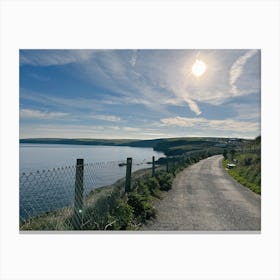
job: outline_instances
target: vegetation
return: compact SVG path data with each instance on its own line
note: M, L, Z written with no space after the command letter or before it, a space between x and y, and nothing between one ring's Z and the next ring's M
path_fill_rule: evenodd
M86 209L84 214L84 218L86 221L83 226L83 230L136 230L147 220L153 218L156 214L155 209L152 204L153 200L160 197L160 192L161 186L156 177L143 176L135 180L133 188L131 192L127 194L122 194L117 187L110 196L105 196L100 199L92 206ZM165 178L170 176L165 172L161 173L160 177L162 181L166 181ZM169 189L171 189L172 179L169 183Z
M247 187L256 193L261 195L261 138L259 135L255 140L246 142L237 149L235 150L231 150L224 154L224 159L223 164L226 169L228 163L233 163L236 165L234 168L228 169L228 173L235 179L243 185Z
M218 146L221 145L225 144L225 139L219 138L221 139L211 138L172 138L168 139L162 139L162 141L158 142L154 147L155 150L164 152L167 156L176 156L184 154L188 154L208 151L212 153L218 154L222 152L222 148Z
M161 192L170 190L172 185L173 175L163 171L159 171L156 177L151 177L147 175L140 176L139 178L135 177L133 189L130 193L126 194L122 193L124 180L121 180L113 186L110 186L108 190L105 188L93 191L85 200L82 230L136 230L148 219L155 217L156 213L152 204L153 200L161 198ZM21 230L73 230L72 221L72 209L67 207L62 209L34 217L27 221L22 221L20 226Z

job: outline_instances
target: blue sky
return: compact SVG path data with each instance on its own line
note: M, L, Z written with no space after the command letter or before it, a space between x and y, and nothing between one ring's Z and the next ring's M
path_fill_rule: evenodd
M260 50L254 50L20 50L20 138L43 137L86 138L126 138L149 139L171 137L211 136L218 137L238 137L251 138L260 135ZM200 77L194 74L192 68L196 61L202 61L206 69Z

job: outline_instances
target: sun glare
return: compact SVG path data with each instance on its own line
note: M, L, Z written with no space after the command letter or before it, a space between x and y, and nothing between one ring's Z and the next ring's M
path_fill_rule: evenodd
M201 60L196 59L196 60L192 67L192 73L194 76L199 77L203 75L205 73L206 69L206 64Z

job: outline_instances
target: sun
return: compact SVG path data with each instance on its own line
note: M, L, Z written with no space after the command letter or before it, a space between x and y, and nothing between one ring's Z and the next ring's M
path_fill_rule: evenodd
M203 75L205 73L206 69L207 68L205 63L201 60L196 59L196 60L192 67L192 74L197 77L199 77Z

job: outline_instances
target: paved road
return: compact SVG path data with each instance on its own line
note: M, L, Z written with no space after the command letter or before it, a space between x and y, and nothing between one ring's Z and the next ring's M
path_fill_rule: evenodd
M168 230L195 231L247 231L249 230L260 231L261 227L261 201L260 196L239 184L228 175L222 167L222 156L218 155L205 159L187 168L178 174L174 180L173 186L172 190L165 194L162 200L155 203L158 213L156 220L149 221L147 225L143 226L142 230L160 230L164 231Z

